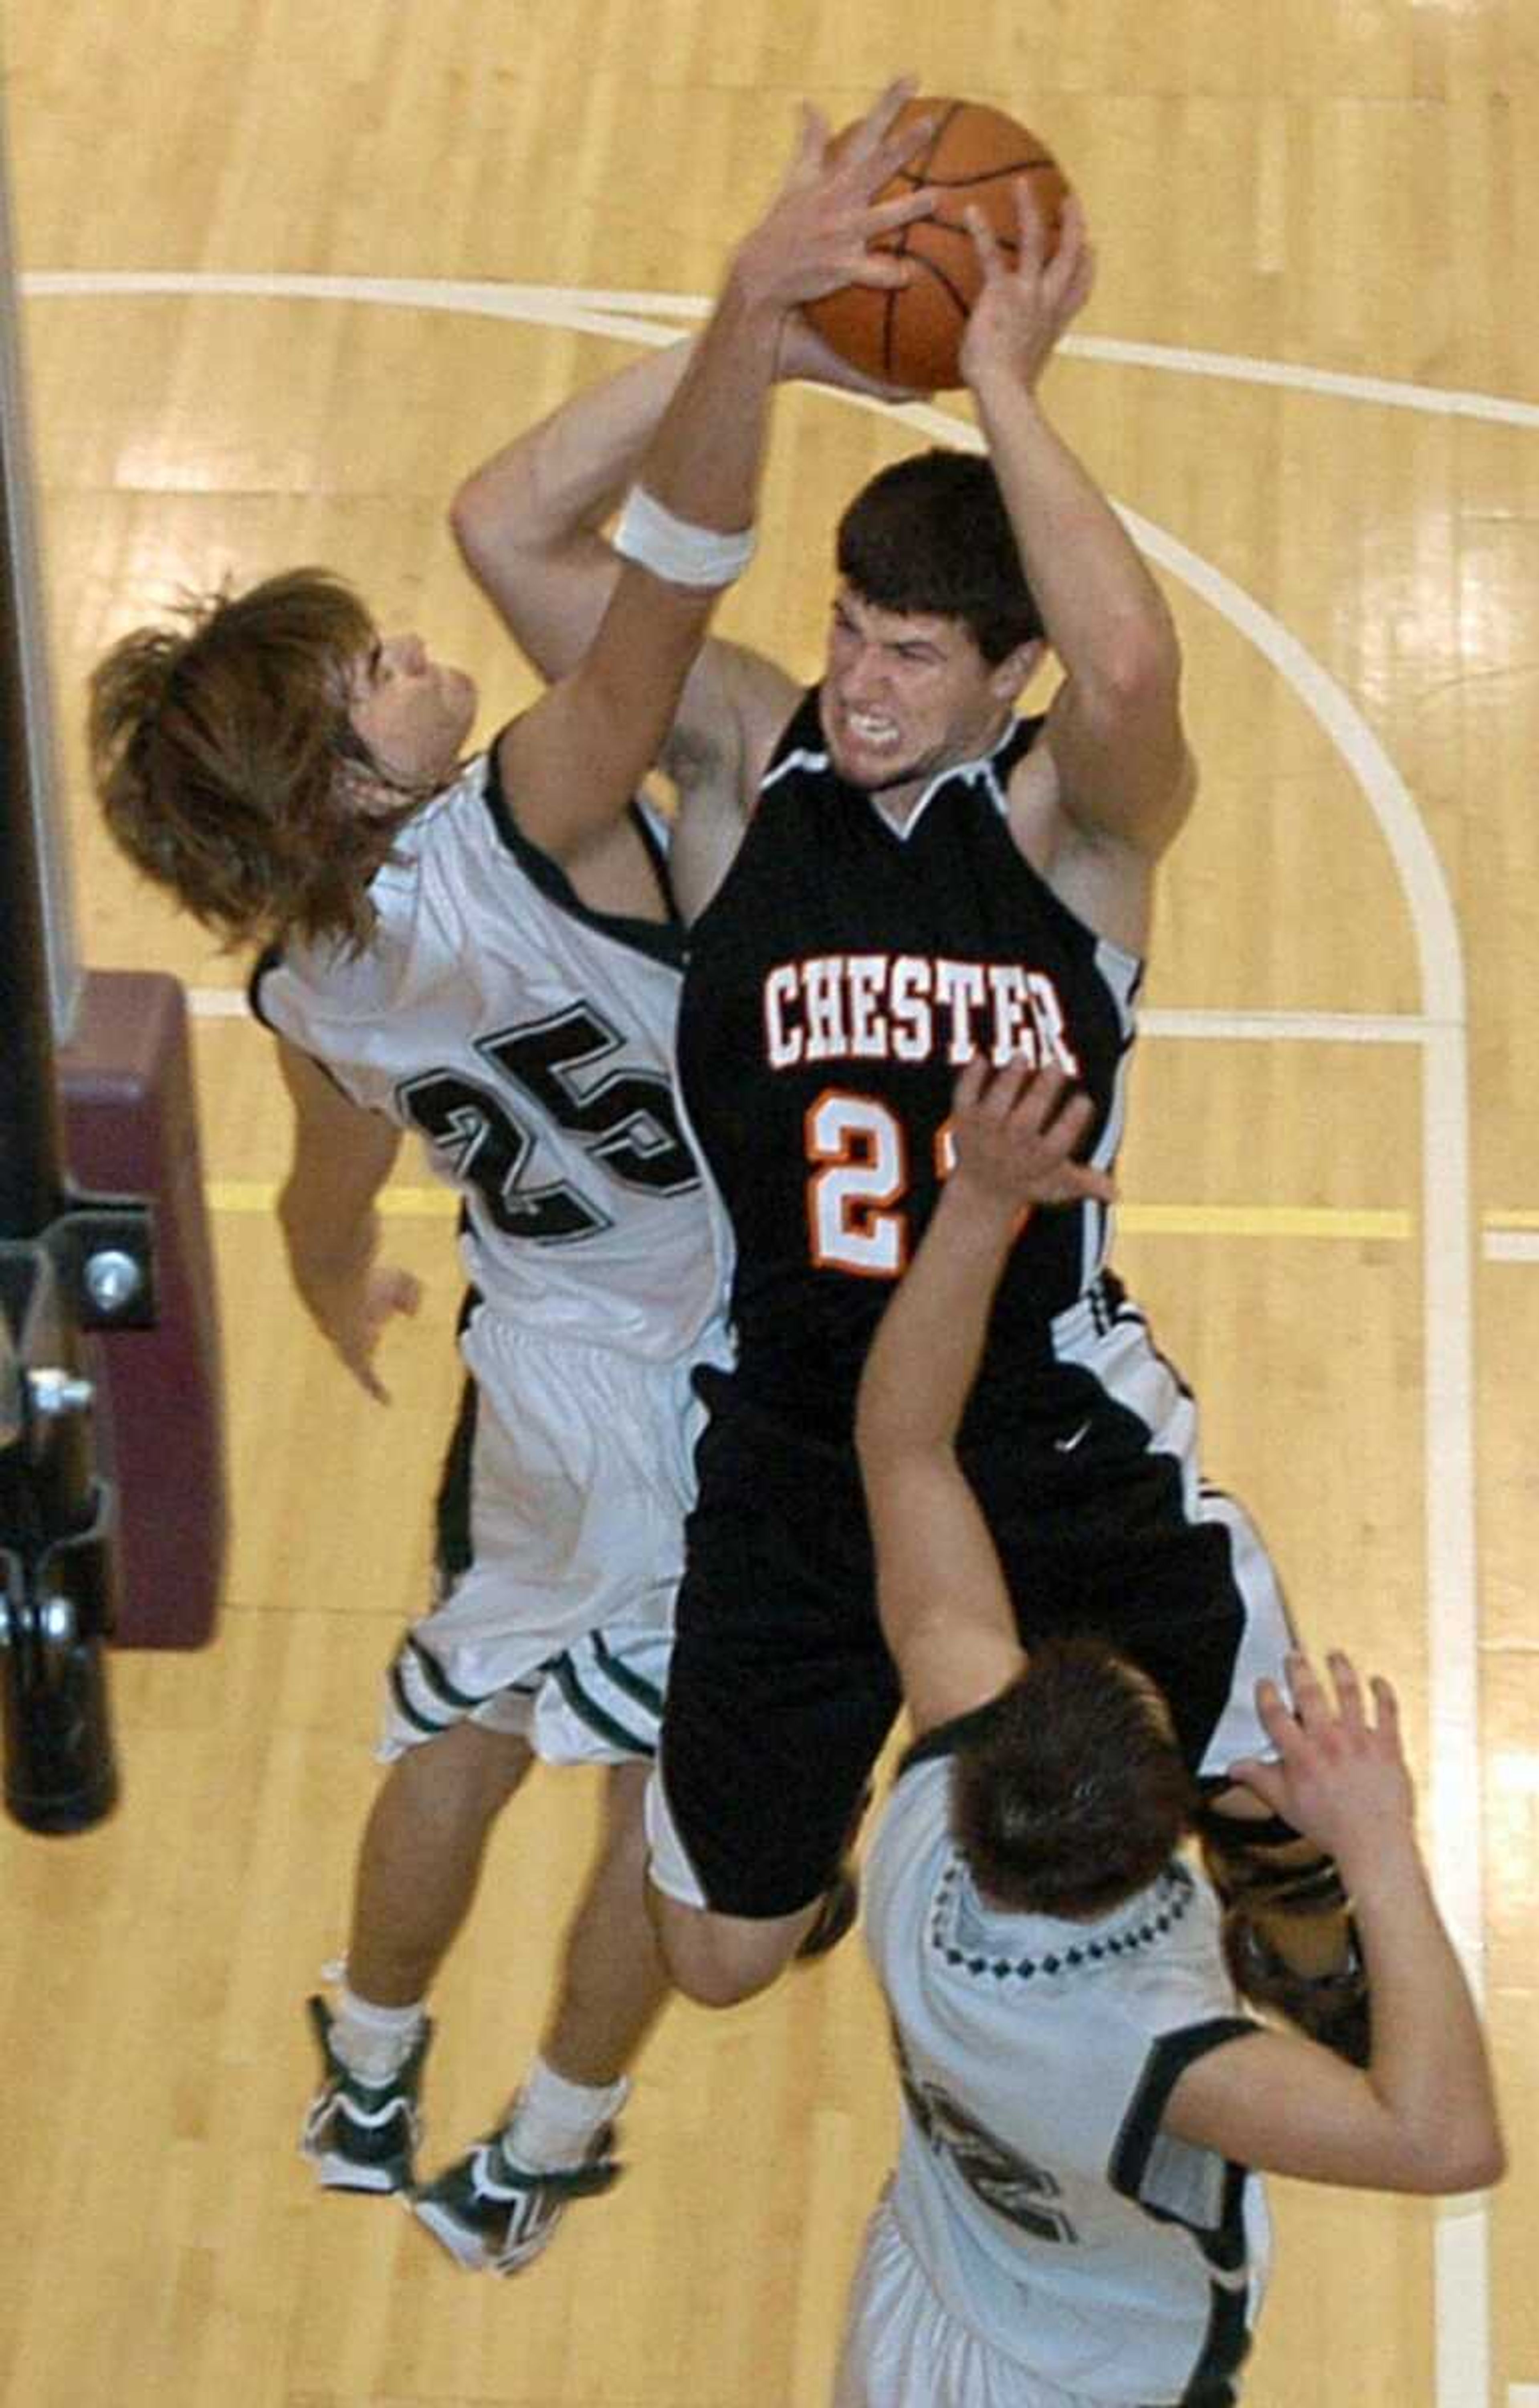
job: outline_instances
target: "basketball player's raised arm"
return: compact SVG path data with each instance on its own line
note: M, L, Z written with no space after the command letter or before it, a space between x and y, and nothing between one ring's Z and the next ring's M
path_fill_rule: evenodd
M985 1519L956 1455L956 1437L981 1357L995 1290L1028 1208L1113 1196L1110 1180L1072 1159L1091 1117L1087 1098L1066 1096L1063 1075L1052 1068L1031 1077L1021 1063L991 1075L977 1056L957 1080L952 1125L957 1158L919 1249L885 1309L865 1367L858 1396L856 1435L877 1558L879 1613L916 1732L985 1704L1013 1679L1024 1658L1000 1565Z
M1060 337L1089 296L1094 265L1077 200L1067 203L1057 251L1044 263L1041 222L1023 196L1017 263L1008 265L978 212L970 216L985 279L963 337L962 363L1048 640L1065 674L1049 710L1044 763L1032 754L1018 771L1012 819L1028 853L1044 847L1050 856L1038 864L1099 931L1136 951L1145 943L1148 868L1172 838L1189 807L1194 784L1179 711L1180 651L1168 606L1115 511L1045 414L1037 387ZM1057 858L1053 830L1061 822L1063 860ZM1053 791L1041 791L1050 763Z
M403 1134L393 1124L353 1103L310 1056L279 1037L279 1060L295 1112L292 1164L277 1209L295 1284L308 1311L353 1376L378 1402L390 1399L373 1367L374 1353L385 1327L396 1315L415 1315L421 1301L421 1284L410 1272L378 1261L380 1228L376 1199L396 1159Z
M529 835L555 857L570 860L611 827L662 747L717 597L745 559L784 322L799 304L851 281L888 287L906 281L910 269L894 254L870 249L875 239L934 206L926 189L881 203L872 197L926 138L920 127L891 131L911 86L891 86L836 160L827 158L827 128L808 109L791 167L770 208L732 255L722 294L643 456L614 538L623 562L598 625L582 659L499 739L504 781Z
M1264 2171L1343 2185L1433 2193L1482 2188L1500 2178L1505 2161L1485 2041L1470 1991L1439 1913L1417 1842L1413 1791L1401 1747L1394 1694L1382 1679L1372 1682L1372 1714L1352 1664L1339 1654L1329 1660L1334 1698L1302 1656L1289 1659L1292 1712L1270 1681L1258 1684L1258 1703L1277 1760L1231 1768L1264 1801L1336 1858L1349 1892L1369 1975L1372 2024L1371 2060L1360 2071L1315 2042L1280 2032L1257 2033L1221 2045L1187 2070L1172 2089L1162 2122L1168 2133Z
M548 678L583 680L601 704L619 680L627 688L624 708L648 728L650 750L631 774L632 786L658 756L676 718L678 758L665 761L683 784L706 767L741 797L752 786L795 690L774 665L735 647L714 646L698 659L710 602L695 597L695 624L686 627L683 669L659 685L651 664L679 651L676 624L689 619L686 602L626 565L623 517L618 550L601 529L627 485L637 484L689 523L734 531L751 521L770 388L779 377L827 365L828 356L795 318L798 304L849 281L899 284L910 272L895 256L868 250L873 238L932 207L928 192L879 204L871 196L925 139L923 129L889 132L911 86L900 83L883 95L837 163L826 162L827 126L808 110L795 160L772 208L735 252L720 301L701 338L636 366L570 402L479 469L456 494L451 519L467 562L525 651Z

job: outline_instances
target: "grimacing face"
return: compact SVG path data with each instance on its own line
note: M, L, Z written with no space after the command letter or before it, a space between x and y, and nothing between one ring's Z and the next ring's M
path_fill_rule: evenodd
M995 742L1035 660L1039 646L1022 645L991 667L963 621L936 614L895 612L871 604L845 580L836 593L829 629L821 705L823 730L836 770L848 783L873 792L921 786L941 768L980 756Z
M352 667L348 680L348 717L352 727L378 763L407 784L443 782L453 773L473 724L477 702L475 684L465 672L431 658L419 635L398 634L376 643Z

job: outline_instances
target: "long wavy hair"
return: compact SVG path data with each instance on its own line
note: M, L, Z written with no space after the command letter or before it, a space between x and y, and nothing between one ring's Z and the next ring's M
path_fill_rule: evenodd
M189 601L170 626L142 626L121 638L99 662L90 681L88 734L93 778L110 832L131 861L230 944L279 939L290 933L361 947L373 926L367 888L402 826L432 790L405 784L373 759L348 718L348 675L375 641L374 625L361 600L341 579L309 566L266 580L239 595L223 592Z

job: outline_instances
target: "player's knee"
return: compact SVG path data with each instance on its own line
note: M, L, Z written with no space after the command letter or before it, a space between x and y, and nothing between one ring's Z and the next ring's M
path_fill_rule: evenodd
M422 1811L439 1818L451 1812L462 1819L489 1820L497 1814L520 1786L534 1761L528 1744L520 1737L463 1720L414 1747L395 1762L390 1779L398 1791L409 1796Z
M696 2003L710 2008L727 2008L742 2002L769 1987L782 1971L796 1943L799 1922L790 1917L788 1932L780 1922L762 1926L684 1905L652 1887L648 1898L667 1969L676 1988Z

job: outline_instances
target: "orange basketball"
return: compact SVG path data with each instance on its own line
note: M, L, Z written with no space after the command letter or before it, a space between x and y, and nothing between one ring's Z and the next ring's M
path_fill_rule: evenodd
M884 199L928 185L942 189L936 213L883 236L876 247L892 250L912 262L919 271L901 292L851 285L807 306L804 313L824 339L851 364L878 379L927 391L960 385L958 352L966 321L982 279L964 213L971 204L982 209L1008 259L1018 250L1015 189L1022 179L1047 233L1047 256L1056 245L1069 187L1048 148L1026 127L996 108L964 100L920 97L907 102L897 122L900 127L921 114L937 120L933 140L884 188ZM833 139L836 150L855 129L847 126Z

